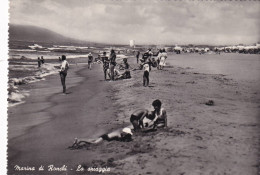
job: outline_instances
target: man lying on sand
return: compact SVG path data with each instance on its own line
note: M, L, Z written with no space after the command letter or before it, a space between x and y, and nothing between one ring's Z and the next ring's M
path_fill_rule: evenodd
M167 127L167 115L165 109L160 107L162 104L160 100L156 99L158 100L153 101L152 106L153 104L154 110L155 111L149 111L145 109L137 110L133 112L130 118L130 122L131 122L133 126L135 131L146 128L152 128L154 129L158 127ZM144 119L146 118L150 120L150 121L144 124Z
M106 134L105 134L101 136L96 139L88 139L80 138L82 139L76 138L74 144L70 147L68 148L73 149L77 149L82 147L87 144L98 144L105 140L108 141L116 140L119 141L128 142L132 140L132 136L133 134L130 128L126 127L125 128L116 130L110 133Z

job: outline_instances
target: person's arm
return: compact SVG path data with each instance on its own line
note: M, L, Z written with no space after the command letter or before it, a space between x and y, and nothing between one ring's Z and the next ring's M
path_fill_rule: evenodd
M144 128L143 121L143 119L147 116L148 112L148 110L145 110L142 115L140 119L139 120L139 125L143 127L141 128Z

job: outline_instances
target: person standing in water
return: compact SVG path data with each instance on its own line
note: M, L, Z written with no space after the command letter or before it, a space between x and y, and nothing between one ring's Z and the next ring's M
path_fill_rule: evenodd
M41 61L39 56L38 59L38 67L41 67Z
M66 86L65 82L67 74L67 70L69 69L69 64L66 59L66 56L64 55L62 55L62 59L60 73L61 82L63 89L63 93L66 94Z
M41 57L41 62L43 65L45 61L42 55Z

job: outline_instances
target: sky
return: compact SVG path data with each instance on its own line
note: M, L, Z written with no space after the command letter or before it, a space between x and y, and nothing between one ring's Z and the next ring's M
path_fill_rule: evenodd
M231 0L227 1L199 0L10 0L9 14L10 14L9 22L13 24L32 25L49 29L62 35L77 39L95 42L118 44L129 44L129 40L135 40L135 44L207 44L214 45L253 44L260 41L260 1L250 0L243 1Z

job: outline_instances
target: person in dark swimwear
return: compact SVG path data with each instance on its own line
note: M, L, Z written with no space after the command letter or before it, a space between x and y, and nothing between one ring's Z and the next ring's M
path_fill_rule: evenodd
M116 54L114 50L112 48L110 55L110 67L109 67L111 74L110 80L113 81L115 80L114 71L116 64Z
M133 134L130 128L126 127L122 129L118 129L114 131L107 134L102 135L99 137L95 139L94 139L76 138L72 146L68 148L79 148L85 145L90 144L98 144L104 141L111 141L115 140L118 141L127 142L132 141L132 136Z
M124 70L124 72L120 75L119 75L117 79L122 79L120 78L127 79L131 78L130 70L130 66L128 62L127 63L127 58L124 58L123 61L123 65L122 66Z
M137 65L139 62L140 51L137 51L136 57L137 61Z
M131 114L130 121L132 124L134 128L134 131L137 131L144 128L151 127L155 129L155 128L160 127L167 127L167 115L165 109L160 107L162 104L160 100L159 101L158 99L153 101L152 106L154 107L154 111L149 111L145 109L140 109L135 111ZM146 118L150 120L150 122L148 123L144 123L144 118Z
M41 61L39 56L38 59L38 67L41 67Z
M92 56L91 51L88 55L88 69L92 70L91 69L91 68L93 60L93 54Z
M45 61L42 55L41 57L41 62L43 65Z
M103 63L104 78L106 81L107 77L107 73L109 68L109 60L107 56L106 57L106 52L103 52L103 54L101 58L101 59Z

